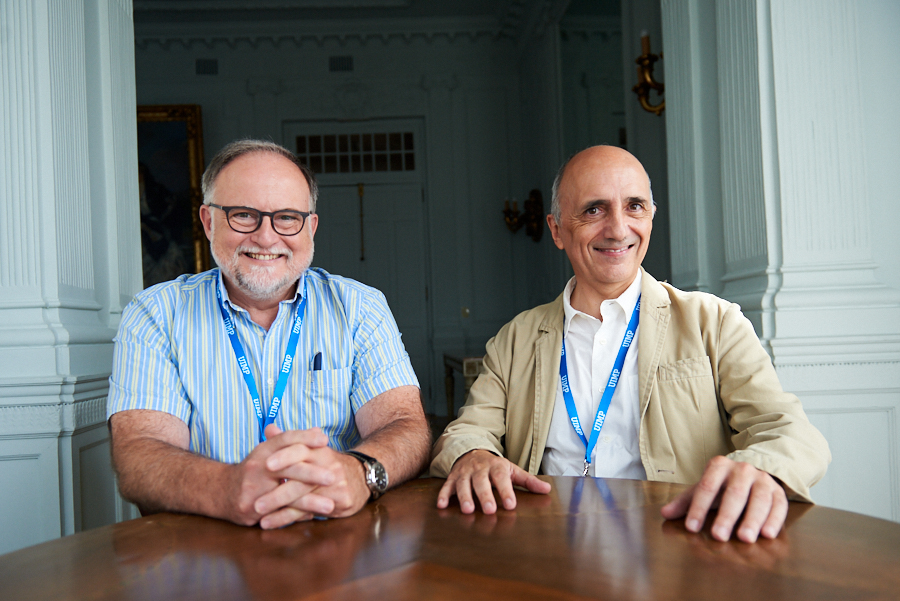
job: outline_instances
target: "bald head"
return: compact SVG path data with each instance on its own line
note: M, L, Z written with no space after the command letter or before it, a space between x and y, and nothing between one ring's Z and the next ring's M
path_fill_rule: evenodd
M648 248L654 211L647 174L640 162L628 152L616 147L595 146L574 155L562 169L554 188L553 215L547 217L547 223L556 246L565 251L572 265L577 282L571 301L574 308L599 318L601 301L618 297L635 279Z
M650 179L642 165L631 153L619 147L602 145L598 145L583 150L569 157L560 168L554 180L552 188L551 213L555 221L559 223L561 218L560 197L564 193L566 174L570 172L580 174L586 171L610 169L626 166L638 167L646 175L650 201L655 206L653 199Z

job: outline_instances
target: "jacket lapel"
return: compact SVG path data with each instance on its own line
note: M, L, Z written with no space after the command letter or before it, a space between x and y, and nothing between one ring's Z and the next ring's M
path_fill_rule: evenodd
M555 402L558 379L564 315L562 293L554 302L553 307L539 327L541 334L535 344L534 354L535 360L535 391L532 446L528 468L529 473L537 474L542 460L543 452L547 440Z
M638 338L638 363L640 414L642 422L649 403L653 381L659 365L661 353L664 345L670 314L670 299L664 288L649 274L641 268L642 272L640 316Z

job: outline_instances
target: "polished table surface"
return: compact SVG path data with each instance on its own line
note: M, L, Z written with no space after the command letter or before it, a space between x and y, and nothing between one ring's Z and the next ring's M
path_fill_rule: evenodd
M724 543L711 539L708 527L698 535L686 532L682 521L666 522L659 515L660 506L685 487L661 483L556 477L550 496L520 493L518 509L493 516L463 515L455 504L442 511L434 507L441 480L418 479L392 491L351 518L300 523L277 531L263 531L196 516L161 514L92 530L0 556L0 599L263 599L267 600L310 599L662 599L733 600L900 599L900 524L827 508L792 503L785 530L777 538L750 545L734 540Z

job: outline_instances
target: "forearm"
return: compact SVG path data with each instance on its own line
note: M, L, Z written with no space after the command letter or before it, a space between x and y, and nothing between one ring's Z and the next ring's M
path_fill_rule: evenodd
M235 521L233 502L235 498L236 467L200 456L162 441L148 437L136 437L125 441L114 441L113 461L122 496L140 507L143 513L166 511L199 514Z
M393 487L419 475L425 469L431 446L431 437L430 430L423 414L420 414L397 419L372 432L359 444L354 449L375 458L384 466L389 478L389 485Z

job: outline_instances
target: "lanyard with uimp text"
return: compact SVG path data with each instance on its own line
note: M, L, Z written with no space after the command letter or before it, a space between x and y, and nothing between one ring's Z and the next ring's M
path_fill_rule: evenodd
M591 463L592 454L602 428L623 367L625 358L633 340L639 321L640 297L639 296L628 325L605 389L600 402L589 439L585 437L578 415L568 378L566 355L565 334L563 336L560 366L560 379L564 400L571 424L576 432L584 443L586 448L584 462L583 476L587 476Z
M273 399L266 417L263 416L259 393L245 353L238 337L232 320L227 311L218 286L216 287L217 297L227 333L251 397L259 425L260 442L266 440L264 433L265 428L274 421L278 413L289 375L292 367L304 315L307 297L304 279L301 301L298 307L277 382L274 391Z

